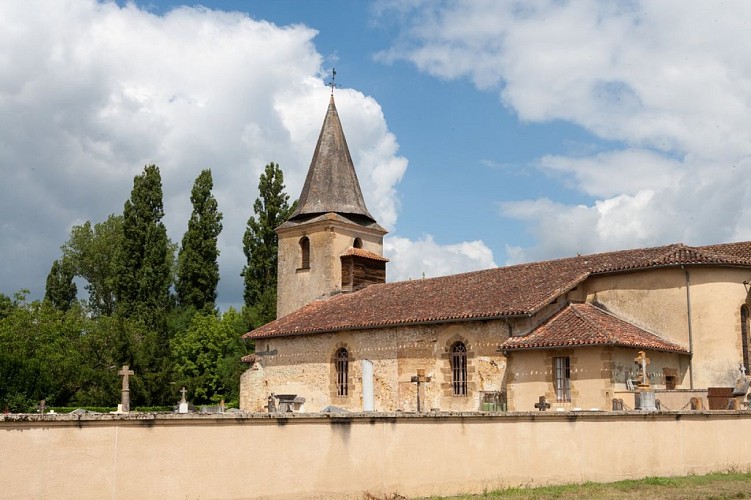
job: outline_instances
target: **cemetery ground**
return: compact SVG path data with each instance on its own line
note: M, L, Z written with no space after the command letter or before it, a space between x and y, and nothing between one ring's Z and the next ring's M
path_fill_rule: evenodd
M636 480L627 480L610 483L588 483L556 486L510 488L492 491L479 495L444 497L451 499L467 499L490 498L531 500L535 499L602 499L629 498L669 500L688 499L711 499L715 500L751 498L751 472L731 472L679 477L653 477Z

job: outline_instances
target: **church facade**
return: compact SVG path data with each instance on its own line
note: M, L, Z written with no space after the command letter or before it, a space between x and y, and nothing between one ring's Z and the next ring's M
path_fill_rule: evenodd
M532 411L543 396L554 410L610 409L614 398L631 405L640 370L633 360L641 350L649 359L647 375L659 398L678 409L713 387L732 387L743 372L749 370L749 282L751 278L751 242L694 247L679 244L558 259L435 278L387 283L382 241L386 232L367 211L332 96L296 212L279 229L278 319L245 335L255 341L255 353L243 359L249 365L241 380L241 408L248 411L266 411L271 396L295 402L295 411L316 412L332 406L350 411L479 411Z

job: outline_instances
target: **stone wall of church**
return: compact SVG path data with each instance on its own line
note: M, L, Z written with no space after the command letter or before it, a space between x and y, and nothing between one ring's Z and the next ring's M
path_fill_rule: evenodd
M281 317L294 311L314 300L333 295L341 290L341 254L353 245L355 238L360 238L363 249L382 255L382 233L352 224L345 224L336 220L337 215L329 214L332 219L297 226L279 231L277 316ZM302 265L300 241L303 237L309 238L309 266L305 269Z
M316 412L330 405L357 412L363 410L363 362L371 362L373 367L374 411L416 411L418 386L411 380L421 369L430 380L420 385L421 410L436 408L443 410L467 411L480 410L482 393L505 390L506 359L497 347L508 337L507 323L500 321L482 321L439 325L425 325L387 328L265 339L256 341L256 362L243 375L241 381L241 408L250 411L263 411L270 394L294 394L306 398L303 411ZM467 395L453 395L450 349L455 342L463 342L467 349ZM342 347L349 353L347 396L337 395L335 354Z
M612 392L612 382L610 378L610 368L612 364L612 349L586 348L576 349L536 350L515 352L511 354L510 363L511 369L508 375L509 387L509 409L516 411L534 411L540 396L544 396L552 410L562 409L569 410L574 408L589 409L593 408L607 409L611 406ZM558 402L554 384L554 357L568 357L570 364L570 402Z
M511 353L509 360L510 369L507 375L509 389L508 394L509 409L513 411L534 411L541 395L545 397L552 410L571 410L576 408L584 410L608 410L612 408L612 398L621 398L630 409L634 407L633 388L628 393L626 380L636 381L639 368L633 363L637 349L587 347L583 348L520 351ZM653 389L665 390L666 374L676 377L676 387L686 378L687 364L678 354L650 351L648 371ZM558 401L554 383L554 357L568 357L570 365L570 401ZM688 403L693 394L687 394L680 401L681 407Z
M743 360L741 334L740 313L741 306L747 303L748 295L742 281L749 279L748 271L742 269L726 268L688 267L689 297L686 292L686 273L679 269L663 269L592 278L584 284L587 301L599 303L618 316L636 325L685 347L693 352L692 363L693 372L681 377L679 389L718 387L732 387L739 374L739 365ZM689 298L691 314L691 339L689 339Z

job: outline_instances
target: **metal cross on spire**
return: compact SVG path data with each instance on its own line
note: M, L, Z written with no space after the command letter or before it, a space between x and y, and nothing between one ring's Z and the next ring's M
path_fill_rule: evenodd
M336 73L336 69L332 67L332 75L331 80L326 84L331 87L331 95L333 95L334 89L338 87L340 87L335 83Z

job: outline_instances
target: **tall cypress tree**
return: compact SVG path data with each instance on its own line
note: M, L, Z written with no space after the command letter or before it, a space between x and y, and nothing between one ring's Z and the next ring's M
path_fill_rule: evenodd
M289 197L285 192L283 173L278 164L272 162L267 165L259 180L259 196L255 201L253 206L255 214L249 218L243 240L243 248L247 261L242 273L244 280L244 299L246 306L254 310L253 316L254 328L274 319L276 315L277 255L278 247L278 238L274 229L286 220L294 209L295 204L289 205Z
M67 311L76 299L77 293L77 285L73 282L74 274L73 267L68 259L54 260L49 273L46 282L45 300L49 301L55 309L62 311Z
M193 209L187 230L183 237L178 262L176 289L178 303L183 306L208 311L214 309L219 278L217 238L222 229L222 214L218 210L217 202L212 194L213 182L210 170L203 170L196 179L191 194Z

